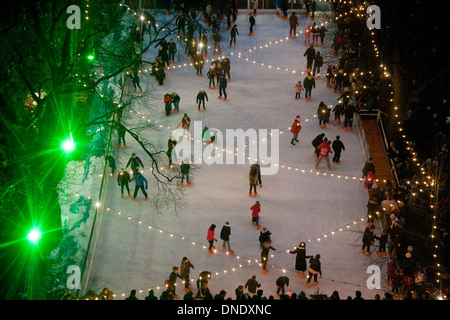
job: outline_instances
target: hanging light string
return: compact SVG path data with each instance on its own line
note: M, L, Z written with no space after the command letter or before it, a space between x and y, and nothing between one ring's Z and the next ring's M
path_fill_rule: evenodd
M438 218L439 212L437 206L437 195L438 191L435 187L437 183L421 164L419 157L414 148L414 142L408 138L404 131L399 113L399 107L394 104L394 89L392 83L387 84L391 89L389 102L392 104L387 108L393 111L392 117L394 117L393 125L398 125L396 129L403 140L412 162L413 168L420 170L419 176L410 180L406 180L406 184L413 187L411 194L414 197L424 192L429 192L429 208L431 212L432 219L432 225L430 235L429 235L433 244L434 252L432 256L434 260L434 264L440 271L441 265L441 261L442 244L438 237L434 236L438 226ZM382 74L381 78L387 79L391 80L391 73L385 64L381 61L380 50L377 44L375 31L371 30L370 35L372 38L371 42L374 56L379 59L379 73ZM341 14L335 18L336 22L341 19L353 13L358 18L366 19L368 15L363 12L370 4L364 1L363 5L355 8L350 8L348 13ZM437 272L436 283L440 285L442 278L442 272ZM348 5L352 5L352 1L348 1ZM422 179L419 178L421 174Z
M201 246L203 250L206 249L207 245L198 241L190 239L178 234L171 232L160 227L149 224L144 222L140 219L133 218L132 216L127 216L127 220L136 222L140 225L146 225L149 230L157 231L161 234L163 233L167 234L172 238L176 237L177 238L189 242L193 245ZM236 259L243 261L235 266L211 272L217 276L221 274L226 274L229 272L233 272L245 265L251 266L253 262L254 265L263 266L259 258L255 259L243 258L239 255L235 255ZM306 240L310 243L313 241L320 241L332 235L334 235L346 229L349 229L352 224L356 224L358 220L356 220L346 225L319 236ZM116 214L125 216L122 211L116 210L110 207L106 207L106 211L111 212L115 212ZM148 288L148 290L154 289L167 288L167 285L156 285ZM223 252L228 255L228 251L214 249L215 252ZM286 272L286 268L283 268L272 265L273 268L278 268ZM123 291L120 295L123 297L127 294ZM144 289L138 289L139 293L144 292ZM278 252L278 253L283 252L290 251L287 249ZM274 253L269 256L274 257ZM191 282L195 281L191 277ZM362 221L365 219L361 218L360 220ZM185 282L183 279L183 285Z
M299 168L299 167L283 163L279 164L275 163L274 166L277 166L282 169L292 170L293 172L302 173L313 173L313 174L331 177L334 177L338 179L351 180L355 180L358 178L356 176L341 174L326 172L322 172L308 168ZM247 157L248 160L252 160L245 151L249 145L245 144L244 146L245 148L244 152L239 152L239 147L234 147L234 150L229 150L225 147L222 148L222 151L230 154L234 153L235 156L242 156ZM151 122L151 118L143 117L140 112L133 112L131 109L130 112L136 114L144 121ZM175 129L161 123L158 126L165 129L174 131ZM281 135L282 134L290 132L290 126L279 131ZM313 118L317 117L317 113L313 115L308 117L301 120L302 121L308 121L309 118ZM209 144L205 141L202 141L197 138L197 142L202 142L204 146ZM261 160L261 164L271 164L269 163L265 163L265 160ZM357 181L360 182L363 180L362 177ZM153 122L157 125L157 119ZM194 137L191 137L191 141L194 141ZM377 179L374 181L378 182L381 180ZM178 161L178 164L181 164L181 161ZM220 149L216 146L216 150ZM256 141L251 142L256 144ZM255 161L259 159L253 159ZM385 182L387 180L382 180ZM189 162L192 163L192 160Z

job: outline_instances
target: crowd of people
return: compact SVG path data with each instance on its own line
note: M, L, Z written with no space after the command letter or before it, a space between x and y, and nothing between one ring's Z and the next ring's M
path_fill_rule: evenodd
M432 291L427 284L426 266L421 265L415 257L415 249L405 230L408 226L406 206L411 198L411 186L407 183L412 177L412 165L404 150L399 150L392 141L387 151L400 182L388 181L381 189L376 181L376 169L371 158L367 160L362 169L362 182L368 193L367 214L367 225L362 237L361 253L370 256L377 240L376 254L381 257L388 256L387 283L389 288L383 297L376 295L365 299L432 299ZM337 31L330 49L340 62L336 65L329 64L326 73L326 86L339 95L335 106L328 106L320 101L317 112L320 128L325 128L330 122L331 114L334 113L333 125L339 125L343 116L343 132L351 132L355 112L377 108L376 89L379 80L375 74L362 74L358 63L359 47L354 41L351 28ZM310 299L341 300L336 290L330 295L308 295L303 291L296 293L289 290L289 278L285 276L278 279L275 284L277 294L266 297L254 274L245 284L240 284L232 294L222 290L213 295L208 286L212 274L206 270L198 275L196 296L191 287L189 273L194 267L188 258L183 257L180 267L174 266L165 283L166 289L157 297L151 288L145 300L168 300L181 298L176 294L176 280L182 279L185 289L184 300L268 300L276 299L305 300ZM176 20L177 30L185 40L185 55L192 60L198 78L203 76L204 59L207 55L207 36L204 29L197 29L194 22L197 17L196 9L180 5L180 13ZM307 77L295 85L295 99L300 99L301 92L305 91L305 100L309 101L316 84L315 80L321 76L320 69L323 64L323 58L316 47L323 47L326 29L313 22L305 31L305 43L310 45L304 53ZM212 29L211 37L214 42L213 55L220 54L220 28L222 17L226 17L226 29L231 31L229 47L236 43L237 27L234 23L238 14L236 0L222 1L223 6L214 6L215 2L206 1L202 9L205 23ZM117 179L122 199L125 188L131 198L128 182L136 181L136 187L132 198L135 200L140 190L148 201L147 181L139 170L144 168L142 161L133 153L126 166L120 170ZM305 256L305 243L301 242L290 254L296 254L295 271L302 279L306 279L306 286L319 284L317 277L321 276L320 255ZM334 153L332 163L340 164L340 153L346 149L338 134L333 140L321 133L312 142L315 158L315 170L323 160L330 171L329 153ZM213 59L207 73L209 89L214 90L218 84L220 92L217 98L227 100L226 84L231 81L229 58ZM157 44L159 52L152 66L152 73L161 86L165 77L164 68L174 62L174 55L177 51L175 42L171 38L167 44L164 40ZM269 230L264 227L260 234L261 254L261 263L263 274L267 273L268 252L272 250ZM174 92L164 96L166 117L179 112L180 97ZM256 163L249 172L250 187L249 196L257 196L257 186L262 186L260 173ZM228 221L219 235L223 243L222 249L233 255L229 242L230 228ZM198 111L206 111L205 102L209 100L206 91L201 88L196 99ZM261 206L258 200L251 208L251 223L259 229L259 217ZM214 223L207 231L208 253L214 254L216 239L214 235ZM114 299L114 294L106 288L100 294L90 292L85 298L92 299ZM299 115L290 129L293 135L290 143L294 146L301 128ZM140 88L137 70L139 63L129 74L135 91ZM253 35L257 5L249 16L249 36ZM298 20L294 12L290 18L290 34L296 34ZM187 160L183 165L181 187L185 177L189 186L189 168ZM124 131L119 122L118 128L119 136L118 147L125 146ZM176 143L170 138L168 144L168 159L171 166L171 153ZM180 124L189 130L190 118L185 114ZM426 164L430 170L437 165L438 159L429 159ZM359 291L355 291L355 297L346 297L347 301L364 299ZM132 290L126 300L137 300L136 290ZM135 34L133 35L135 54L140 54ZM314 7L314 1L308 1L308 8ZM130 165L133 174L129 175L126 170ZM196 29L199 35L198 40L193 36ZM310 32L314 35L311 44L309 37ZM442 152L446 152L444 143ZM315 16L308 16L313 21Z

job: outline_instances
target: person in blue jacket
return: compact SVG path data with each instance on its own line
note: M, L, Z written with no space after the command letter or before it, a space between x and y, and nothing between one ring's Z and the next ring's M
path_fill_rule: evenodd
M144 194L146 200L148 200L148 195L146 191L148 188L148 183L146 179L141 173L138 172L137 171L131 180L132 182L133 180L136 182L134 194L132 200L135 201L139 189L141 189L143 194ZM144 188L145 185L145 190Z
M222 93L224 96L224 101L228 100L227 99L226 86L227 88L227 79L226 79L224 74L221 74L219 80L219 95L218 99L221 99L222 97Z

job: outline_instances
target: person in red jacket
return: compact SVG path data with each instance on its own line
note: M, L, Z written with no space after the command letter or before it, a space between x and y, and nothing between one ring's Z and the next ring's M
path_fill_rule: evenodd
M215 240L217 243L217 239L214 236L214 234L216 226L217 225L213 224L209 227L207 234L207 240L209 243L208 253L213 254L215 253L211 250L215 249L215 247L213 244Z
M256 229L260 229L259 220L259 214L261 210L261 206L259 201L255 201L257 202L249 209L252 210L252 225L255 225L256 227Z
M318 146L319 154L319 158L316 163L315 168L317 171L319 163L323 160L321 159L325 159L327 166L328 171L330 171L330 167L329 156L328 158L329 153L332 153L330 143L327 138L328 137L325 137L323 142Z
M369 171L366 176L366 178L365 182L368 192L369 196L370 194L370 190L371 190L374 183L376 183L377 176L373 172Z
M302 127L300 124L300 117L301 116L297 115L295 120L294 121L293 125L291 127L291 133L293 133L293 136L291 140L291 144L294 145L295 145L294 141L299 142L299 141L297 138L300 131Z
M170 116L172 110L171 109L172 98L170 94L168 93L164 95L164 99L163 99L165 106L165 112L166 116Z

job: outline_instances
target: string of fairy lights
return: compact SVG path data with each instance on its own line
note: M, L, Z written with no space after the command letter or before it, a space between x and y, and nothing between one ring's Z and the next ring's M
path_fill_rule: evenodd
M394 104L394 89L391 83L389 84L391 97L389 101L392 105L386 109L393 110L392 118L393 116L396 121L393 123L396 124L399 135L402 138L408 152L413 163L420 171L423 181L420 182L418 178L412 180L406 180L406 184L412 186L415 191L410 192L413 197L425 192L429 192L429 208L432 213L432 217L433 221L430 234L430 237L433 242L434 252L432 256L434 260L434 265L440 270L442 257L439 253L442 248L442 244L436 235L436 232L438 228L439 213L437 203L437 195L438 191L436 187L437 182L435 180L420 163L418 154L415 152L412 141L410 141L404 131L398 106ZM371 43L374 54L375 57L379 59L379 66L382 76L387 79L391 79L391 74L386 65L381 60L381 53L376 40L376 34L374 30L371 30L370 34L372 38ZM364 1L362 5L352 9L347 13L336 16L336 21L347 16L349 14L355 14L357 18L363 19L367 18L365 11L370 4ZM440 284L442 274L438 271L436 279L436 283ZM351 5L351 1L346 2Z
M142 219L135 218L127 214L122 211L107 207L106 211L125 217L129 221L131 221L143 226L148 230L155 232L160 235L165 235L169 237L169 239L178 239L189 243L204 250L208 248L207 244L186 237L176 233L143 221ZM263 266L259 258L256 259L252 258L245 258L239 255L230 255L228 251L214 249L215 253L221 252L230 257L234 257L239 263L231 267L226 268L214 271L211 273L217 276L222 275L227 275L227 273L236 271L244 266L249 266L253 265L258 266ZM322 241L330 237L346 230L350 230L351 226L355 225L360 221L364 221L364 218L359 218L347 224L332 230L319 236L308 239L306 242L311 243L314 241ZM149 287L147 290L159 290L162 288L167 288L166 284L160 284ZM269 267L281 269L284 274L290 269L279 267L273 264L268 264ZM119 296L125 297L131 290L128 290L114 295L114 297ZM286 249L278 252L278 253L289 252L290 249ZM136 292L143 293L144 289L136 289ZM269 255L272 259L276 253L274 253ZM100 207L99 202L95 206ZM195 281L191 277L190 282ZM335 281L332 278L327 280ZM185 282L183 279L182 281L183 285ZM293 247L295 250L296 246Z
M360 178L353 175L348 175L330 172L322 172L314 169L306 168L301 168L297 166L283 163L278 164L276 163L273 165L280 168L278 169L286 169L286 170L298 173L308 173L340 179L352 181L356 181L360 182L364 179ZM235 157L240 155L245 157L249 160L257 161L259 159L252 159L244 152L239 152L238 147L235 147L234 150L229 150L226 148L222 148L222 151L230 154L234 153ZM130 112L136 114L143 120L151 123L152 119L142 115L140 112L133 112L131 109ZM171 126L164 125L160 123L159 126L160 128L164 128L172 132L177 129L169 127ZM284 134L290 132L291 127L290 126L284 129L279 130L280 134ZM308 121L308 119L317 117L317 113L311 116L300 120L303 121ZM262 164L270 164L264 162L264 160L260 160ZM202 141L204 145L207 145L207 142ZM202 142L201 140L197 139L196 142ZM247 143L243 146L247 149ZM194 141L194 137L191 137L191 140ZM375 180L378 182L381 180L377 179ZM216 146L216 150L220 149ZM256 141L251 142L256 144ZM383 182L387 182L384 179ZM154 121L157 123L157 120ZM192 163L192 160L189 161ZM201 161L201 159L198 160Z

